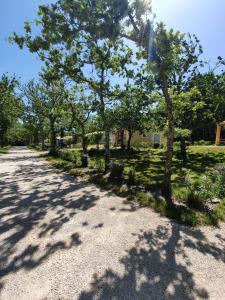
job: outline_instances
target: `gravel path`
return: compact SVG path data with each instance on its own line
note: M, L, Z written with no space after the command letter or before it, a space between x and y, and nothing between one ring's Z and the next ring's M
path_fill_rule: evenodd
M139 208L135 205L110 193L99 190L96 186L78 181L54 169L34 152L21 147L11 149L8 154L0 156L0 299L83 299L127 300L132 299L225 299L225 223L219 228L209 228L193 229L176 224L146 208Z

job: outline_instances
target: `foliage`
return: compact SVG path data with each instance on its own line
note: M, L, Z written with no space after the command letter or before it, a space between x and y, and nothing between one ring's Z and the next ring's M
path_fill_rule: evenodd
M10 78L7 74L3 74L0 80L0 135L0 146L2 147L6 145L7 143L7 133L8 131L18 119L22 113L23 107L21 100L16 94L16 87L18 86L18 82L16 78L17 77L14 77Z
M129 185L134 185L136 180L136 173L134 168L132 167L130 167L127 172L127 177L128 175L127 181Z
M10 147L6 146L2 148L0 148L0 155L3 154L5 154L9 151Z
M32 143L32 135L29 127L21 123L15 123L8 131L7 138L10 145L12 145L23 146L29 144L31 141Z
M75 165L73 166L80 166L81 162L81 155L80 151L69 149L68 150L64 149L63 150L59 150L58 155L58 156L64 160L71 162Z
M103 133L101 132L94 132L89 134L88 135L90 144L93 144L99 146L101 139L102 141Z

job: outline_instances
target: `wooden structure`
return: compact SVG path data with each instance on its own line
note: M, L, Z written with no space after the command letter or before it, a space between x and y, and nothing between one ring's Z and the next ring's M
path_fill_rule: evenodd
M215 142L216 146L223 145L225 145L225 139L221 138L221 132L223 127L224 129L225 125L225 121L222 122L217 124L216 136L216 140Z

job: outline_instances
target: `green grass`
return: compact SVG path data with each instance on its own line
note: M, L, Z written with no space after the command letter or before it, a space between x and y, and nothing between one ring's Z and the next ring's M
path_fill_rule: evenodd
M85 174L83 173L81 168L76 168L76 165L75 167L74 163L67 161L58 157L55 157L48 154L44 154L40 156L44 158L48 161L55 167L74 176L82 176Z
M118 181L110 179L103 175L104 163L104 150L90 152L89 168L93 171L88 179L106 189L109 189L119 195L138 202L142 205L151 207L161 215L174 219L183 224L194 226L201 224L212 225L216 225L220 219L225 221L225 201L221 202L217 207L214 213L203 212L199 210L182 205L173 209L167 207L166 203L162 198L155 196L150 196L145 192L141 192L138 186L142 186L146 189L152 192L156 192L160 191L163 179L164 165L164 150L148 148L140 150L128 152L116 149L112 149L111 154L112 161L122 162L125 166L124 171L124 180L132 179L132 184L136 185L137 189L126 188L122 180ZM175 153L173 161L172 187L174 197L179 201L184 202L187 191L185 187L184 180L187 171L192 177L196 182L201 176L213 169L216 164L225 162L225 147L205 146L190 146L187 151L188 158L185 164ZM67 149L66 151L74 152L74 156L79 158L72 162L64 159L47 156L46 157L54 166L60 169L76 176L87 175L80 166L80 162L79 155L81 155L80 149ZM70 158L70 154L64 157Z
M9 146L5 146L7 147L0 148L0 155L3 154L9 153L8 152L10 148Z

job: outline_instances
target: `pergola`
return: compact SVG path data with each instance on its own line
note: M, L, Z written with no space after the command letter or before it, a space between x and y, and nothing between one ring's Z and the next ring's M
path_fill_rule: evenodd
M221 139L221 131L224 126L225 128L225 121L222 122L217 124L216 136L216 140L215 144L218 146L222 144L225 144L225 140L223 139Z

